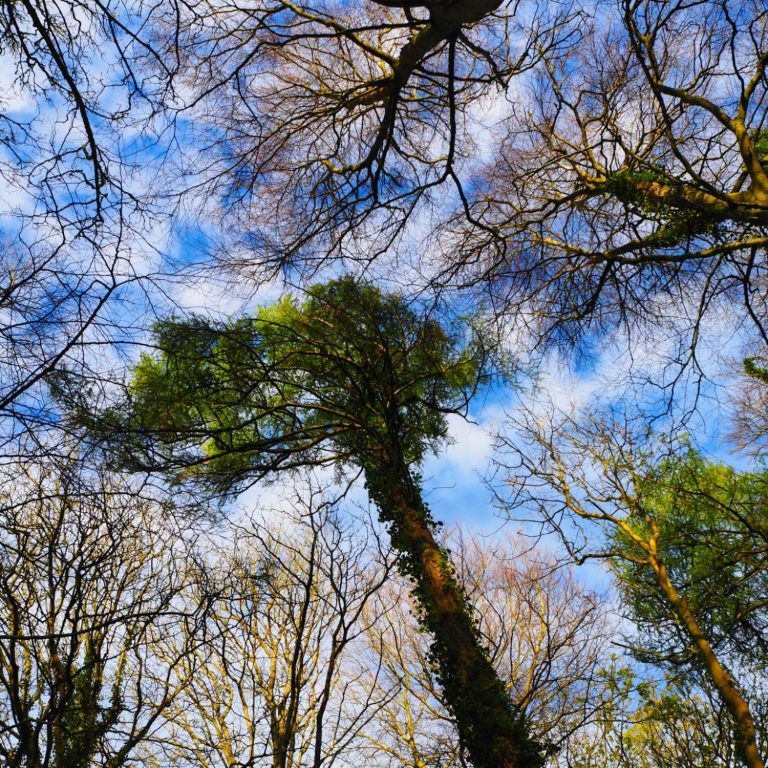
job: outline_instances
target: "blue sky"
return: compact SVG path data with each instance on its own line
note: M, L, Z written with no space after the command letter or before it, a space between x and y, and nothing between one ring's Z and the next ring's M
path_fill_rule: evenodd
M675 357L672 335L663 328L645 337L628 340L619 335L591 340L590 353L577 362L551 353L538 362L536 396L501 386L473 402L469 422L453 416L450 420L452 440L438 456L428 458L423 471L428 498L437 518L483 532L495 531L499 524L484 478L489 474L494 432L505 430L506 412L515 409L520 396L535 404L535 398L549 398L562 408L588 408L598 402L619 401L629 393L646 398L650 409L664 409L668 390L658 388L668 382L672 369L664 370L665 357ZM148 290L156 306L149 314L140 292L123 294L126 301L114 310L122 328L131 325L133 311L138 326L154 315L179 309L229 317L276 300L283 289L280 280L263 281L228 275L215 266L192 277L190 272L168 275L170 270L196 263L205 264L217 248L236 246L228 238L228 223L203 218L219 205L216 201L195 201L180 211L181 217L171 225L162 195L154 203L159 214L126 246L130 253L131 268L138 274L159 273L159 283ZM726 310L712 316L702 334L702 368L718 385L706 382L696 404L698 411L685 425L700 445L717 458L742 462L723 441L724 411L718 402L718 389L727 389L742 354L742 340ZM138 195L163 192L162 185L172 183L173 167L159 175L159 163L170 144L171 135L142 132L140 121L120 137L120 150L137 166L130 185ZM524 97L520 80L475 104L469 112L470 129L477 151L474 162L493 159L497 127L515 102ZM384 260L372 266L369 274L391 285L415 286L422 277L414 267ZM406 232L411 244L402 250L427 263L433 243L428 239L430 221L417 215ZM7 114L30 117L38 106L24 91L8 89L3 103ZM22 191L8 187L2 192L1 218L11 223L13 210L30 204ZM180 131L173 138L181 148L195 153L195 116L191 114L179 123ZM675 394L674 409L680 414L693 407L694 382L683 381ZM0 80L9 85L16 76L11 58L0 56ZM39 130L53 124L55 102L35 122ZM100 78L108 68L106 59L115 52L104 51L104 60L89 64ZM123 102L118 88L109 93L104 105L118 108ZM117 368L125 363L123 356L111 355L105 345L107 364ZM634 376L648 378L644 386L628 386L627 375L631 367ZM448 189L440 204L448 206L456 192Z

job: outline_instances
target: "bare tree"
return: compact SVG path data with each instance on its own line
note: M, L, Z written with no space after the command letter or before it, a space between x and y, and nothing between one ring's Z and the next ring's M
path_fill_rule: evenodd
M341 515L332 501L316 488L303 493L297 490L289 512L282 510L271 522L249 515L226 531L235 541L219 545L211 555L210 583L219 585L193 653L184 657L179 669L182 678L191 677L191 683L167 711L168 729L162 748L171 764L208 766L214 764L289 768L329 766L353 753L360 731L389 693L380 691L365 674L377 660L361 656L364 646L361 638L377 620L366 609L386 578L392 563L381 553L368 525Z
M565 567L548 555L538 560L534 552L510 540L492 543L458 534L450 537L453 557L480 631L490 651L491 659L517 708L523 713L535 739L545 746L550 759L603 717L612 702L611 678L604 673L610 664L612 625L603 599L579 586ZM433 678L433 666L413 615L415 609L403 585L391 581L381 598L384 606L376 609L382 616L367 637L373 649L380 649L384 684L397 692L376 714L366 732L371 745L370 759L416 768L465 764L452 717Z
M161 106L162 99L170 94L170 73L156 53L148 30L154 10L150 4L120 0L76 0L70 3L38 0L23 0L0 5L0 48L16 74L16 83L7 82L7 99L30 100L24 109L0 99L0 176L10 188L32 196L39 205L32 213L23 204L16 213L28 211L33 219L53 220L59 228L74 229L85 235L107 221L122 204L127 180L125 172L131 165L115 127L125 128Z
M158 661L151 647L184 620L189 606L180 600L186 569L176 555L170 531L163 531L162 508L134 494L116 478L89 476L75 457L67 465L17 465L4 473L0 519L0 720L0 753L4 765L21 768L83 768L94 765L115 768L135 763L137 749L157 725L157 717L186 683Z
M181 30L172 18L166 36L170 57L184 51L178 78L188 87L185 109L201 125L204 148L190 173L193 187L223 204L245 232L249 251L254 246L271 265L293 263L316 266L331 252L356 255L346 245L359 233L366 245L360 256L383 252L396 241L410 216L446 183L453 186L462 200L469 201L471 181L463 177L467 158L472 150L472 102L509 86L512 77L526 71L547 54L555 55L576 37L568 4L494 0L435 2L381 1L318 4L263 0L247 6L234 2L183 5ZM245 269L254 269L254 254L234 249L227 257Z
M365 262L386 251L413 252L405 223L410 218L442 238L418 260L427 284L476 289L493 300L493 309L526 324L535 339L572 341L596 326L664 323L672 316L684 326L686 347L695 346L701 318L722 301L740 303L740 313L765 339L766 158L766 17L762 2L742 0L657 3L650 0L622 0L614 4L494 2L381 2L327 6L282 2L198 6L185 11L185 35L167 35L173 52L186 51L180 74L189 87L188 109L204 129L205 147L189 183L223 208L229 230L240 228L242 247L228 247L225 259L242 271L256 273L266 265L316 269L331 254Z
M565 59L546 61L531 79L528 103L511 111L496 159L486 168L484 188L471 209L478 222L465 226L455 245L454 273L462 280L496 284L497 300L527 311L538 332L577 336L586 322L610 324L619 321L630 327L648 319L661 323L672 316L685 324L689 343L695 343L700 318L721 300L740 302L742 317L756 327L765 341L765 260L768 190L766 170L766 70L768 50L765 9L761 2L654 2L622 0L595 17L579 45Z
M0 47L3 81L0 99L0 272L0 429L4 438L50 418L40 381L65 365L74 367L83 365L82 343L113 337L126 321L115 324L107 309L141 275L151 249L145 235L156 211L145 178L148 164L159 160L165 150L154 127L172 90L171 74L156 54L149 31L154 5L122 0L23 0L0 3Z
M749 356L744 362L744 368L730 406L731 428L730 437L740 449L746 449L757 456L764 455L768 446L768 371L765 367L765 358L761 356Z

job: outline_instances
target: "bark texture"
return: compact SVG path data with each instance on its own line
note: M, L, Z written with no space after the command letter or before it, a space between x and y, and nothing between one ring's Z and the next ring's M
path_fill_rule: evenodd
M758 750L756 739L756 729L749 705L740 693L736 680L721 663L691 610L685 597L681 596L671 581L664 563L652 554L650 561L664 595L672 607L675 614L691 638L700 656L709 675L736 724L734 736L735 745L740 756L748 768L765 768L765 763Z
M415 593L421 613L421 623L433 636L431 655L441 683L445 701L455 717L461 741L475 768L539 768L543 763L541 746L529 737L523 715L516 709L483 646L467 603L464 591L456 576L447 552L437 541L434 534L435 523L422 499L417 480L405 465L380 468L366 472L368 489L380 509L381 519L389 524L392 543L400 556L401 569L413 580Z

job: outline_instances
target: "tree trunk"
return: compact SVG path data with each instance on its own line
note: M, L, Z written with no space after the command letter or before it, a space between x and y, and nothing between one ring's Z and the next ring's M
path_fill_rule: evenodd
M510 699L481 642L462 587L456 577L447 553L437 542L433 532L434 524L415 480L407 468L395 470L388 466L384 471L366 472L368 489L379 507L381 520L389 524L393 547L400 553L401 570L414 581L414 591L421 613L421 623L434 637L430 655L438 673L445 700L455 717L461 742L475 768L539 768L543 763L540 745L530 738L523 718Z
M735 745L740 756L748 768L765 768L765 763L757 748L755 724L748 703L740 694L736 681L730 673L723 667L689 607L686 598L680 595L670 580L665 565L656 557L652 555L651 563L662 591L677 617L681 622L692 639L709 675L735 722Z

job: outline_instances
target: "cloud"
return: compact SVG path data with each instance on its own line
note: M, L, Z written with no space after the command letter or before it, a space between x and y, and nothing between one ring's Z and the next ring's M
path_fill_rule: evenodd
M498 528L499 524L492 506L492 495L485 480L490 470L494 436L503 413L500 407L493 405L483 408L479 420L469 421L457 415L449 415L448 422L450 442L438 454L427 459L423 469L425 497L436 519L451 525L459 523L471 530L486 531Z

